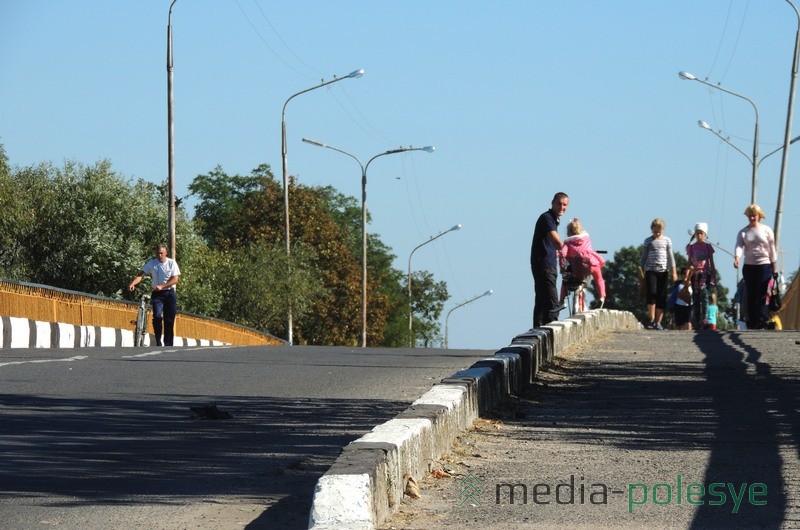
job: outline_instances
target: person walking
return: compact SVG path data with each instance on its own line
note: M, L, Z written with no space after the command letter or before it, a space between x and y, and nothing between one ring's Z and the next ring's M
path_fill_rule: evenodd
M167 257L167 250L164 244L155 247L156 257L146 262L139 273L130 283L128 288L132 293L146 274L151 275L152 283L151 303L153 308L153 327L157 346L173 346L174 336L174 325L177 311L176 285L179 280L180 270L176 261Z
M717 319L718 311L717 300L717 296L715 293L711 293L709 297L709 302L707 310L707 317L706 319L707 323L705 329L713 331L717 329Z
M767 307L766 303L770 280L777 277L776 267L777 255L775 244L774 233L770 227L761 223L765 216L762 209L756 204L751 204L743 211L748 220L748 225L737 232L734 262L734 267L738 268L743 257L742 276L745 284L747 311L747 329L762 329L766 328L767 312Z
M651 224L652 235L645 239L640 264L640 275L642 271L645 285L646 301L649 317L649 322L645 324L645 328L663 330L661 323L666 303L668 272L670 272L673 283L677 281L676 265L670 238L664 234L665 224L664 220L656 217Z
M558 299L557 282L558 268L557 252L561 250L563 244L558 234L559 219L566 212L569 202L569 198L566 193L558 192L554 196L551 202L551 208L540 215L536 222L532 241L530 261L535 290L535 299L533 321L533 327L540 327L549 323L556 319L558 313L562 308L558 308Z
M703 330L708 322L707 317L709 302L709 287L715 283L714 247L706 241L708 230L708 223L700 222L695 225L694 232L686 249L689 262L693 269L691 280L693 295L692 305L693 309L692 321L696 330Z
M675 330L688 330L692 329L692 288L691 284L692 268L691 267L681 269L679 280L675 284L667 303L668 307L673 310L674 316Z

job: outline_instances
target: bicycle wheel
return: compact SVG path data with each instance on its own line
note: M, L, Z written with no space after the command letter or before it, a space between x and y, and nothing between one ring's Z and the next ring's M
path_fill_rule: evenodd
M146 324L146 314L147 310L146 303L143 298L140 302L137 314L136 329L134 339L134 347L140 347L144 345L144 337L147 331Z
M580 312L580 302L582 289L580 286L572 292L572 298L570 306L570 314L573 315Z

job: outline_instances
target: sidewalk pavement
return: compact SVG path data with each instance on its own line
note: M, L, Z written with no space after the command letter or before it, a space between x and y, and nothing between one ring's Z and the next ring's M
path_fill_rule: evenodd
M379 528L384 529L673 528L800 528L800 331L689 332L648 330L603 332L589 342L572 347L559 355L524 394L513 398L489 417L480 419L457 439L449 453L436 463L434 474L422 479L420 499L404 498L399 511Z

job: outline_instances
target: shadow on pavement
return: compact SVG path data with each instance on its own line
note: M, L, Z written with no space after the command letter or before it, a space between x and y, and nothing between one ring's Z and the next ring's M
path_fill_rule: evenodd
M23 498L35 503L42 494L67 497L64 508L105 504L179 504L229 495L253 499L262 504L266 498L269 508L248 528L306 528L314 486L338 455L342 447L380 421L391 418L406 407L408 403L368 400L255 398L231 396L215 398L218 408L233 415L233 419L217 420L197 419L188 407L205 405L207 397L156 395L149 401L103 399L76 400L0 393L0 499Z
M690 528L779 528L791 516L786 494L797 482L797 477L783 477L783 469L796 467L800 444L800 378L778 375L758 350L744 342L737 333L695 333L693 342L703 356L695 359L682 353L672 362L643 356L636 362L605 360L575 360L548 369L580 376L574 380L555 385L544 392L533 389L528 398L544 397L543 406L535 408L534 416L507 421L537 428L534 436L544 441L552 440L554 436L588 447L609 445L634 451L655 451L667 454L671 451L698 450L709 454L702 484L724 483L728 500L722 505L711 505L709 495L698 508ZM746 493L737 513L732 513L733 499L727 488L729 482L739 491L742 484L764 483L768 491L768 505L751 506ZM664 476L664 482L675 483L676 476Z
M728 508L713 506L707 503L700 507L693 523L692 528L729 527L741 525L744 518L760 528L779 528L786 518L787 508L787 485L782 473L781 437L784 445L791 442L795 448L800 447L800 417L798 413L800 385L797 379L789 379L776 375L771 365L762 361L763 354L742 339L742 334L733 332L725 335L717 333L697 333L695 343L705 355L705 393L711 400L716 419L710 448L711 452L704 482L708 484L715 483L751 484L757 481L766 484L769 492L769 503L767 509L754 508L745 500L739 513L735 514ZM796 448L789 464L796 466ZM784 439L788 433L791 440Z

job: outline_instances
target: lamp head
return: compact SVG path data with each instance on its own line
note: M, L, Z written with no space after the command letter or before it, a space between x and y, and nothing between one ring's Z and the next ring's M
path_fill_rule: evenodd
M706 122L702 120L698 120L698 126L705 129L711 130L711 129L710 125Z
M487 291L484 294L484 296L488 296L493 294L493 290L491 289Z
M428 153L432 153L435 151L435 147L433 146L425 146L420 149Z
M362 69L358 69L360 70L353 71L345 77L350 78L359 78L363 76L366 70Z
M688 80L695 80L698 78L692 74L688 72L684 71L680 71L678 75L681 79Z
M461 229L462 227L462 225L460 223L454 226L449 230L453 231L456 231Z
M306 138L302 138L302 140L303 142L318 146L323 147L327 147L325 144L311 140Z

